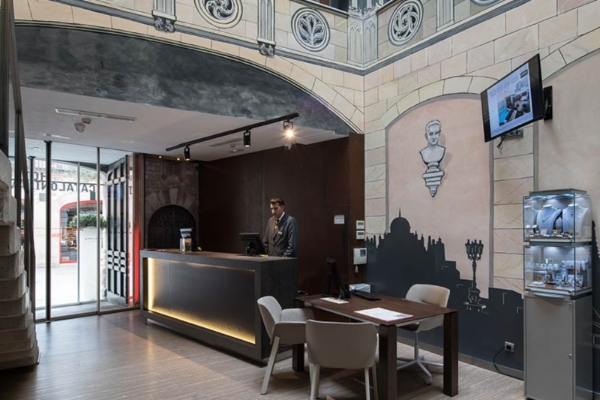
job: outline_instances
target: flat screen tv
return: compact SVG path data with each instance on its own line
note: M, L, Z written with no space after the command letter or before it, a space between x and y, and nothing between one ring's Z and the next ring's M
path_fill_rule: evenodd
M528 61L514 70L495 84L481 93L481 99L485 142L491 141L507 133L544 117L544 96L542 84L540 60L539 53Z

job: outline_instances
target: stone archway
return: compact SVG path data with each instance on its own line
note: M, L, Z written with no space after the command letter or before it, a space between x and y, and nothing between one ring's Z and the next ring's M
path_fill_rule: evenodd
M179 243L180 233L179 229L183 228L196 227L195 219L189 211L182 207L177 205L169 205L160 208L152 215L148 223L147 228L148 247L153 248L179 248Z

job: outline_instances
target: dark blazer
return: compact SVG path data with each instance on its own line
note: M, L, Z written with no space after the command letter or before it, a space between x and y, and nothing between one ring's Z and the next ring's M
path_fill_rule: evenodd
M263 240L266 252L269 256L290 257L295 257L296 255L298 229L296 219L285 213L279 222L278 229L279 230L275 231L275 221L276 219L273 215L268 221L265 235Z

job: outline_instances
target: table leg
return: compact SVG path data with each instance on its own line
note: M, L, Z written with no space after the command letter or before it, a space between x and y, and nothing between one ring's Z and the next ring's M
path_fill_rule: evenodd
M395 325L389 326L379 325L378 329L379 333L379 356L378 381L379 398L388 400L397 399L397 328Z
M459 374L458 367L458 312L453 312L444 315L444 324L443 328L444 332L444 348L443 361L444 365L443 370L443 377L444 381L443 392L448 396L454 396L458 394L458 378Z
M294 371L300 372L304 371L304 344L299 344L301 345L293 345L292 348L292 367Z
M294 371L299 372L304 372L304 348L305 350L304 344L292 345L292 367ZM305 303L296 299L294 301L294 306L297 308L305 308Z

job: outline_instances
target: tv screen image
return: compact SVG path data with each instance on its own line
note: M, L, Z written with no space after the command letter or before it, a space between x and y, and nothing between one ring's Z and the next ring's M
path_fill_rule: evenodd
M501 136L506 133L543 118L544 98L541 77L540 59L538 54L500 80L481 94L485 141L489 141Z

